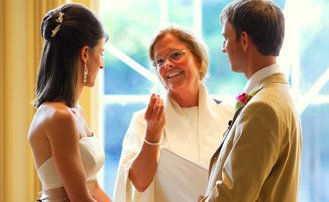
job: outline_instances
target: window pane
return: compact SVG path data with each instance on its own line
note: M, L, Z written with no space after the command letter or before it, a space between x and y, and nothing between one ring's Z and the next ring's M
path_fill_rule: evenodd
M114 182L121 153L122 146L122 142L130 121L132 114L136 111L145 107L145 103L134 103L125 105L119 104L108 104L104 106L105 111L104 116L104 130L106 135L104 135L104 147L106 155L105 161L104 172L104 187L106 192L111 196L113 191L114 186Z
M316 201L320 202L325 201L329 201L329 157L329 135L329 129L328 125L329 121L329 104L324 105L312 105L308 107L305 111L302 116L303 136L303 149L301 177L300 200L302 202ZM324 113L327 116L323 116Z
M147 94L154 85L153 83L140 74L118 59L112 56L106 57L106 62L104 70L104 94L122 94ZM134 55L137 60L145 62L148 59L144 58L137 58L142 56Z
M302 27L300 38L301 42L301 50L300 48L301 55L300 60L301 58L301 78L308 78L303 80L301 83L301 89L302 93L307 92L321 75L329 68L329 42L328 38L329 34L329 24L328 19L329 7L329 3L325 3L321 8L320 5L313 7L317 14L312 24L307 24Z
M147 69L151 68L148 58L148 46L153 35L154 30L157 28L160 22L159 5L156 1L150 0L127 1L127 0L120 1L112 0L105 0L100 3L101 7L101 11L100 15L107 31L109 34L109 42L119 49L122 53L126 55L142 66ZM139 74L117 58L112 55L108 55L106 58L106 67L104 74L104 90L105 94L143 94L148 93L152 83Z
M182 25L184 25L191 29L193 28L193 22L194 18L193 11L193 0L168 0L168 22L172 23L176 23Z
M221 32L222 26L219 22L219 13L224 7L228 3L225 1L209 1L202 1L202 32L203 38L208 48L209 58L209 76L207 81L207 85L211 94L222 94L236 95L242 90L246 80L243 74L236 74L231 71L227 56L222 53L222 49L223 39Z

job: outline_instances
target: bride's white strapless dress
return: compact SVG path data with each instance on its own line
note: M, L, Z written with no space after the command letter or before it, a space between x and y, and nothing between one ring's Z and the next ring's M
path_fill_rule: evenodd
M98 142L96 137L94 135L89 137L82 137L79 141L80 150L82 161L86 175L87 179L87 185L89 193L93 195L95 190L96 174L101 169L104 164L104 152L102 148ZM43 163L38 169L37 172L40 180L42 184L42 192L40 192L40 196L39 201L60 202L69 201L68 197L66 193L61 180L56 169L53 157L51 157Z

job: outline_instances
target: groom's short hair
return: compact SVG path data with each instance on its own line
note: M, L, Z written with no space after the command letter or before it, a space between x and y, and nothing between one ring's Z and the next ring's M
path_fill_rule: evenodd
M242 32L246 32L251 38L253 42L256 46L259 52L264 55L269 55L278 56L283 43L285 28L284 16L282 11L274 2L267 0L236 0L226 6L220 15L220 20L222 24L227 22L231 24L234 28L236 33L237 41L240 37Z

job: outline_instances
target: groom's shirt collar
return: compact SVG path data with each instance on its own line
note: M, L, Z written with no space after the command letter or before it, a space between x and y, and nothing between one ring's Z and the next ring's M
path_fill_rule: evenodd
M254 90L253 88L259 84L263 79L273 74L281 72L278 64L275 64L271 65L261 69L252 75L249 79L245 87L243 92L245 92L249 94Z

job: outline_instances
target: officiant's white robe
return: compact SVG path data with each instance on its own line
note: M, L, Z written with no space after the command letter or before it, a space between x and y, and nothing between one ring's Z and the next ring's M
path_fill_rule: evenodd
M223 103L217 104L213 98L209 97L205 86L201 83L199 92L198 123L198 136L197 143L194 137L191 137L193 133L189 121L181 107L167 96L165 102L165 109L167 117L167 121L161 143L161 147L165 147L181 156L188 158L208 167L211 156L215 152L224 132L227 128L228 122L233 117L233 107L227 103ZM154 202L154 182L152 182L144 192L138 192L128 177L129 169L133 161L138 154L143 144L146 128L146 123L144 119L145 108L134 113L130 125L124 138L120 162L118 169L116 182L114 190L114 202Z

